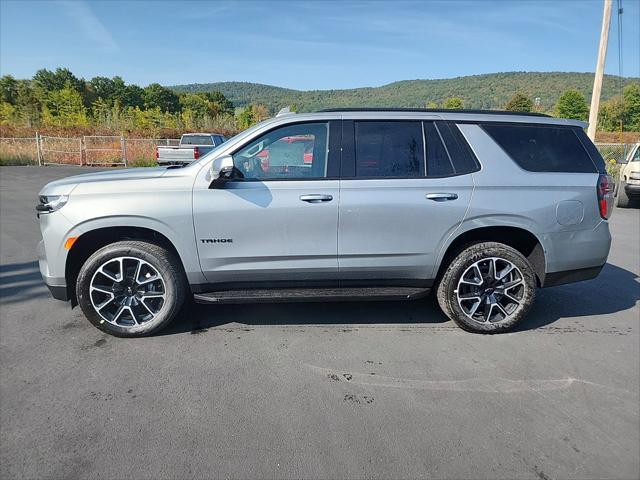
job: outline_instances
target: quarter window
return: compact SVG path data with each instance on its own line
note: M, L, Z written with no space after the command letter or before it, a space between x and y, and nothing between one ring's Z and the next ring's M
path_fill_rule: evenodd
M300 179L323 178L327 176L328 136L328 124L323 122L290 125L273 130L253 141L233 155L234 165L244 179Z
M411 121L355 121L355 149L356 177L423 177L425 173L423 139L421 122Z
M481 126L520 167L526 170L536 172L549 172L594 173L598 171L592 160L578 136L572 128L550 126L516 125L494 124L486 123Z

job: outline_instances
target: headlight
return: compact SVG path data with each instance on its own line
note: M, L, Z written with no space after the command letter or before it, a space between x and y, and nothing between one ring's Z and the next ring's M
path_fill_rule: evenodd
M52 195L50 196L39 196L39 203L36 207L36 211L40 213L50 213L58 210L66 204L68 200L68 195Z

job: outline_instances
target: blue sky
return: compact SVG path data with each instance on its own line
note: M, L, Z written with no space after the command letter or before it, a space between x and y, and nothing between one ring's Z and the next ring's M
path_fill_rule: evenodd
M126 81L144 86L155 81L165 85L240 80L301 89L321 89L376 86L403 79L440 78L504 71L594 71L602 13L602 0L528 1L426 1L404 2L288 1L148 2L18 1L0 0L0 73L27 79L40 68L66 67L82 77L121 75ZM640 76L640 0L623 0L624 76ZM618 74L617 21L615 2L606 67L607 73Z

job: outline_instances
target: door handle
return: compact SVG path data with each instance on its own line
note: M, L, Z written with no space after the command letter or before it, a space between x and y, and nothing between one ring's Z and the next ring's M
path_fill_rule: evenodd
M426 194L426 199L437 201L441 202L442 201L454 200L458 198L458 195L454 193L430 193Z
M310 203L316 203L327 202L333 200L333 196L332 195L324 194L308 194L304 195L301 195L299 200L304 201Z

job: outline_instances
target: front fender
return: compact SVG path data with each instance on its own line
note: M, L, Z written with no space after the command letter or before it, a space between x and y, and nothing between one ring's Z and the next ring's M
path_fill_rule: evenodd
M199 263L194 243L193 228L183 231L177 231L165 222L158 219L144 216L130 215L114 215L88 219L79 223L69 230L68 237L79 237L86 233L100 229L106 229L116 227L123 227L142 228L156 232L167 238L175 248L181 260L190 283L202 283L205 281Z

